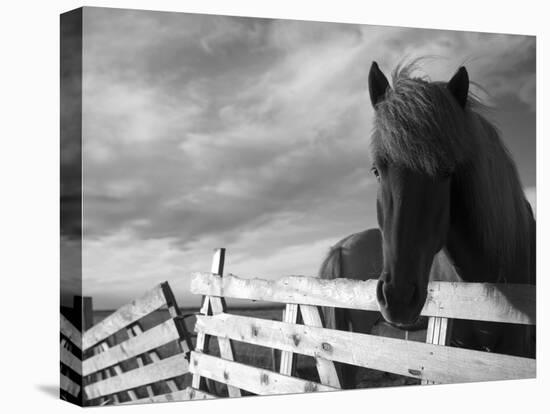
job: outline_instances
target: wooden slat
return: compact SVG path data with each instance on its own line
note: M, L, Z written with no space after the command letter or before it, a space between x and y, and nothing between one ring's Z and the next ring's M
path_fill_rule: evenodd
M212 271L216 276L221 278L223 276L225 257L225 248L218 248L220 249L215 249L212 262ZM234 359L234 354L232 344L230 340L226 338L218 338L218 345L221 357L225 359L233 361ZM205 304L208 300L212 314L216 314L225 312L226 306L224 298L218 297L209 297L204 300ZM229 397L240 397L241 393L239 389L229 385L227 386ZM194 374L192 382L192 386L197 389L200 389L200 376ZM209 311L208 305L203 304L202 309L203 310ZM196 347L199 352L208 350L202 348ZM205 338L202 338L203 344L204 345Z
M160 361L161 359L159 354L155 349L148 351L148 355L152 362L152 363L156 363ZM179 390L176 383L174 379L170 379L165 381L165 385L168 387L170 392L175 392ZM132 327L135 335L142 335L143 331L139 323ZM152 388L151 391L152 393Z
M60 361L65 365L76 373L81 375L82 371L82 361L75 356L74 354L64 347L60 347Z
M432 380L442 383L449 383L531 378L535 377L536 360L531 359L456 348L357 333L291 324L275 321L225 314L211 316L198 316L195 328L198 332L217 335L249 343L331 360L416 378Z
M106 350L83 361L83 369L84 375L89 375L95 372L117 364L128 359L144 353L150 350L161 346L171 341L179 339L179 334L173 319L170 319L142 333Z
M174 295L168 283L161 284L165 299L166 305L170 315L174 320L179 333L180 338L179 345L181 352L189 352L192 348L192 344L191 337L186 327L182 313L178 305Z
M290 351L283 351L281 354L279 373L286 375L292 375L293 367L295 359L294 357L294 353ZM294 324L297 322L298 312L298 304L287 304L284 311L283 320L286 323Z
M426 343L430 344L443 345L447 345L447 331L449 320L446 318L430 317L428 322L428 326L426 334ZM422 384L434 384L436 381L426 380L422 380Z
M205 333L200 331L197 335L196 340L195 349L201 352L206 351L206 346L207 342ZM205 296L200 310L200 314L207 315L211 314L210 305L210 300L209 296ZM201 388L201 377L197 374L193 374L192 383L192 388L197 389L197 390Z
M320 391L332 391L338 389L335 388L289 376L231 361L205 354L192 351L191 356L190 367L191 371L205 377L257 394L262 395L296 393Z
M125 393L129 399L130 401L134 401L138 399L136 392L133 390L127 390ZM117 364L111 367L114 371L115 375L122 375L124 371L123 372L121 365L119 364ZM102 352L106 352L110 349L109 345L105 342L102 342L99 346L99 347ZM118 395L117 397L114 393L111 397L112 397L114 402L116 403L118 399Z
M95 355L105 351L109 347L105 341L91 348L92 354ZM104 370L98 371L91 375L91 379L95 382L102 381L108 377L104 375ZM105 397L101 397L98 401L94 402L94 405L104 405L109 403L109 399Z
M165 305L165 299L163 291L163 286L164 283L158 285L141 297L123 306L100 322L86 331L83 336L82 346L87 349L93 346L122 329L137 321L143 317Z
M117 394L114 394L110 396L110 398L113 402L114 404L118 404L120 403L119 398ZM110 370L108 369L104 371L105 378L109 378L112 376Z
M60 313L60 331L67 339L79 349L82 349L82 335L80 331L64 316Z
M320 356L316 356L316 365L321 383L327 385L332 386L337 388L341 388L340 382L337 373L335 366L333 362ZM323 328L323 325L319 310L316 306L308 305L300 305L300 310L304 324L310 326Z
M145 364L144 356L140 355L141 356L137 356L136 361L138 365L138 368L142 368L146 365ZM150 397L154 396L154 394L153 389L151 384L145 386L145 389L148 397ZM127 332L129 339L133 338L137 336L137 335L136 331L135 333L133 327L129 327L131 328L127 328Z
M75 397L77 397L80 391L80 385L72 380L66 376L62 374L60 374L60 388L64 391L70 394Z
M143 367L128 371L121 374L89 385L84 388L88 399L92 399L139 387L156 382L172 378L189 372L189 366L184 354L177 354L177 355L164 359L157 363L147 365Z
M152 403L195 400L214 399L219 398L215 396L206 392L194 389L191 387L187 387L186 389L173 392L140 399L135 401L128 401L121 404L121 405L138 404Z
M191 292L197 294L266 301L336 307L364 310L379 310L376 298L376 280L357 281L348 279L327 280L318 278L295 276L286 277L277 280L245 279L230 275L221 278L215 275L203 273L196 273L191 284ZM535 285L440 282L430 282L426 302L421 315L430 316L523 324L536 324Z

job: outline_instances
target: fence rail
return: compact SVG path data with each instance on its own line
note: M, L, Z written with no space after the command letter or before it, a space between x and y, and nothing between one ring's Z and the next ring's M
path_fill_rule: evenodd
M164 282L156 286L141 297L123 306L83 333L82 339L84 358L82 362L85 401L93 405L110 403L117 404L125 403L167 401L186 397L196 399L208 397L204 393L186 391L185 377L190 377L188 357L191 347L190 337L185 326L184 320L168 283ZM170 318L164 321L142 322L152 313L162 308L167 308ZM173 350L164 356L160 349L170 345ZM155 323L146 330L145 325Z
M217 337L277 349L282 352L281 369L289 375L295 353L316 358L321 386L336 386L330 373L333 361L392 373L419 379L424 383L448 383L530 378L535 376L537 363L534 359L470 350L447 346L447 318L452 318L531 325L535 324L535 286L474 283L429 282L427 300L421 314L430 317L426 343L415 342L324 328L320 323L313 323L320 306L377 311L376 280L358 281L347 279L326 280L300 276L293 276L275 280L245 279L232 275L222 276L210 273L195 273L191 283L191 292L211 298L218 297L287 303L287 311L283 322L229 314L224 311L198 317L194 330L200 335ZM304 325L297 324L297 314L302 313Z
M93 346L124 328L139 320L154 311L167 304L163 291L167 283L165 283L156 286L141 297L122 307L99 323L92 327L83 334L82 342L85 350Z
M75 380L81 376L81 361L78 355L81 354L81 335L78 329L62 314L60 314L60 334L61 338L60 349L60 361L61 365L60 378L60 387L63 398L77 399L80 394L81 388L80 381Z
M245 279L232 275L222 277L209 273L195 273L191 283L191 292L195 294L273 302L291 303L374 311L379 310L376 298L376 288L377 280L357 281L349 279L326 280L312 277L296 276L285 277L277 280ZM427 316L534 325L536 321L535 287L530 285L444 282L429 282L426 303L421 314Z
M423 383L448 383L530 378L536 375L536 361L532 359L449 347L447 332L450 318L529 325L536 324L535 287L526 285L438 282L429 282L427 300L421 314L429 317L426 343L331 329L323 326L319 307L334 307L378 312L376 297L376 280L356 281L345 279L328 280L299 276L284 277L278 280L245 279L232 275L223 276L225 249L217 249L214 255L211 273L196 273L191 281L191 292L204 297L195 325L196 341L194 349L182 315L168 282L161 283L139 298L125 305L82 334L65 318L61 316L61 387L64 392L91 405L137 403L216 398L221 396L238 397L244 392L262 395L336 390L341 387L334 362L383 371L418 379ZM225 303L226 298L282 303L286 306L280 321L230 314ZM234 341L272 349L273 363L269 370L235 360ZM299 378L295 373L295 357L298 353L315 359L318 380ZM145 322L152 313L163 308L168 309L169 319ZM217 339L217 356L211 352L209 344L211 338ZM275 350L280 351L279 370L275 366ZM160 350L171 344L176 347L168 354ZM220 393L220 384L226 391Z
M238 316L224 313L212 316L199 316L195 329L199 332L290 352L392 373L415 378L432 380L439 383L468 382L525 378L532 377L536 367L535 360L524 358L402 340L377 336L281 322L249 317Z

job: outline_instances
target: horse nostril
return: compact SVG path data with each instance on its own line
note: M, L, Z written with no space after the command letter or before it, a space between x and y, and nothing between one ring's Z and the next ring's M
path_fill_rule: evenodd
M402 285L398 285L391 283L386 283L380 279L377 284L376 293L378 302L380 306L387 307L394 305L404 305L406 306L413 305L417 297L417 284L409 283Z
M377 300L380 306L385 307L387 304L384 291L384 282L380 279L377 284L376 291Z

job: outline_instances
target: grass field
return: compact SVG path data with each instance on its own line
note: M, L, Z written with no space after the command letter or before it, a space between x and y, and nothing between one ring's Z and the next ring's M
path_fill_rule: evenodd
M280 351L272 349L237 341L233 341L234 352L236 361L258 367L277 371L280 361ZM366 388L409 385L419 384L419 380L370 369L361 369L358 373L357 383L359 388ZM228 312L238 315L282 321L283 307L241 307L239 308L229 308ZM308 380L319 381L314 358L297 354L295 375ZM143 329L147 329L169 318L168 312L164 309L153 313L141 320ZM404 338L404 332L400 331L385 324L380 324L375 327L375 333L380 335ZM177 349L175 343L162 347L159 352L163 358L175 353ZM425 330L409 333L409 340L424 341L425 337ZM113 312L111 311L94 311L94 325ZM189 332L193 333L193 347L195 338L194 333L195 316L186 318L186 325ZM210 353L218 355L218 345L216 340L210 340ZM186 308L182 310L183 314L193 314L198 312L198 308ZM124 340L125 334L121 332L116 335L116 342Z

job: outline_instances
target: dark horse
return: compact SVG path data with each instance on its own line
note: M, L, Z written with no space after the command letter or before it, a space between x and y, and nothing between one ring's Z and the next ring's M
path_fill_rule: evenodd
M419 317L427 296L427 285L430 280L535 284L536 246L536 226L532 211L524 195L515 165L494 126L482 115L483 106L469 91L469 75L462 66L449 82L434 82L410 76L416 67L416 62L395 68L392 87L374 61L369 74L369 92L375 115L371 144L372 171L378 181L377 214L379 229L371 229L346 237L333 247L321 266L320 277L327 279L346 277L360 280L378 278L376 295L381 313L337 309L332 312L325 310L327 325L337 329L350 329L369 334L380 315L397 328L408 329L419 323ZM507 324L454 320L451 333L451 345L535 358L535 328ZM344 388L354 388L355 373L350 366L343 366L341 373Z

